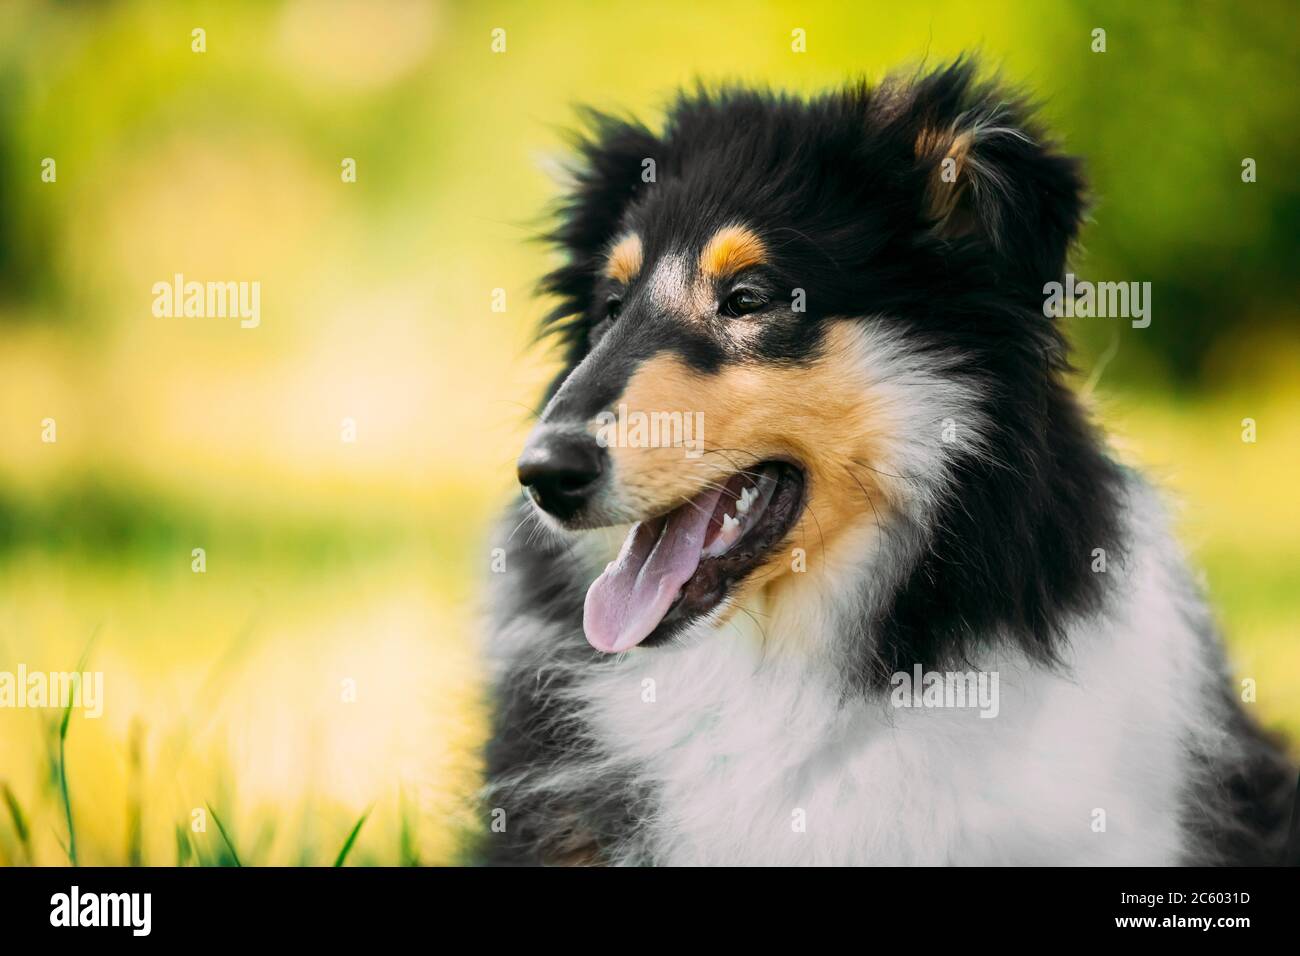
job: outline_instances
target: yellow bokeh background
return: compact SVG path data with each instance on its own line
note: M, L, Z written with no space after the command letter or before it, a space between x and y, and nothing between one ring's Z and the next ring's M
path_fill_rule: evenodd
M534 240L556 191L550 177L580 102L656 119L671 90L698 77L745 79L805 92L970 50L1037 93L1073 149L1096 163L1112 199L1095 210L1082 254L1131 279L1123 238L1144 227L1114 140L1094 141L1065 96L1086 59L1093 21L1113 22L1114 65L1138 84L1161 64L1207 58L1205 43L1154 42L1142 63L1125 61L1126 23L1123 6L1034 3L824 4L293 2L6 4L0 12L0 172L5 182L0 290L0 669L69 671L89 648L88 668L105 674L104 716L71 715L61 762L57 710L0 710L0 863L65 863L70 849L58 769L66 770L79 862L328 864L366 813L348 863L454 863L477 830L472 807L486 712L476 640L489 559L485 530L513 490L513 459L554 359L532 337L546 306L531 291L552 255ZM1257 680L1259 720L1300 740L1298 469L1300 375L1293 297L1238 302L1270 319L1197 353L1195 373L1129 334L1090 397L1127 459L1144 464L1181 503L1180 533L1206 575L1239 675ZM236 319L154 317L152 286L179 273L189 279L261 282L261 325L243 330ZM1248 205L1230 227L1246 258L1265 214ZM1110 333L1080 330L1081 380L1092 372ZM1212 120L1172 115L1192 142ZM1152 117L1135 115L1112 127L1136 136ZM808 53L791 53L791 29L806 30ZM1258 422L1258 442L1240 440L1246 417ZM1149 218L1182 210L1174 193ZM505 29L506 52L492 52L493 29ZM206 571L192 572L193 548L205 549ZM55 182L40 178L46 158L56 161ZM41 440L51 418L58 441Z

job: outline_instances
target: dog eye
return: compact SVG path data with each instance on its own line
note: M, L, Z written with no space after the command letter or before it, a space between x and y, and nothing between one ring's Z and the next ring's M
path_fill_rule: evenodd
M737 289L727 298L720 309L720 314L730 317L738 317L752 313L760 309L767 304L765 299L758 293L749 289Z
M622 309L622 300L617 297L612 297L607 300L605 308L606 310L606 317L611 321L616 320L620 314Z

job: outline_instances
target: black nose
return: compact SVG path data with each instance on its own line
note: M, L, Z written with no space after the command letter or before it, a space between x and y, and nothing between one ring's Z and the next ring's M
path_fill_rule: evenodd
M570 518L580 510L593 495L604 471L606 452L591 435L578 432L556 431L543 428L536 431L528 441L517 463L518 479L542 509L562 520Z

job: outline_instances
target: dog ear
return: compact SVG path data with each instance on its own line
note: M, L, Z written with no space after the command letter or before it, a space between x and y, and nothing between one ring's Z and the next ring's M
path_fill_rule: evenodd
M963 60L916 81L899 113L905 125L903 133L910 141L920 193L920 213L929 235L948 244L966 240L982 243L993 255L1000 269L1031 281L1048 281L1061 275L1068 247L1077 234L1084 208L1084 186L1077 161L1058 152L1031 121L1031 107L992 85L977 84L973 64Z
M656 181L658 169L666 164L663 143L641 124L589 110L585 112L585 131L576 135L572 143L574 160L567 168L567 192L554 212L558 225L543 238L559 250L566 261L542 279L540 290L559 299L544 323L544 330L557 332L568 346L570 365L585 347L587 326L583 315L591 305L593 290L599 276L602 260L617 232L626 209Z

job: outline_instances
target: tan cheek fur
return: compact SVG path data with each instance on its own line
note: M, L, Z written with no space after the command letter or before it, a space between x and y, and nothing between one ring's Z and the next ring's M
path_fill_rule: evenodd
M682 448L611 448L621 498L640 510L656 514L681 504L708 485L768 458L791 456L805 468L807 505L784 545L774 550L766 566L754 570L738 598L757 587L774 586L791 576L795 547L804 549L807 574L825 566L837 542L871 525L886 513L888 491L866 463L880 460L891 437L884 399L875 395L856 358L852 328L846 323L831 327L821 358L804 368L776 368L762 364L734 365L712 374L698 372L674 356L652 358L632 377L621 400L630 412L703 412L704 455L691 459Z

